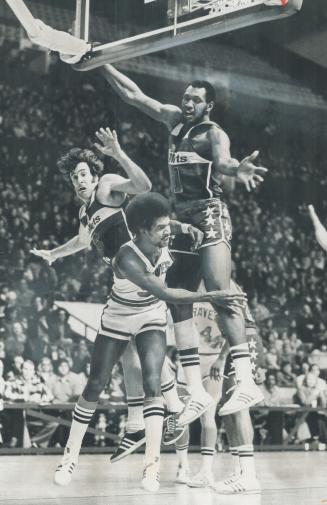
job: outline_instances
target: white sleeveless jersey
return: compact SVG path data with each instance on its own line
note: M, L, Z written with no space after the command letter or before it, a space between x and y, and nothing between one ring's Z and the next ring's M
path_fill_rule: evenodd
M121 279L114 274L114 282L111 295L112 300L123 305L131 307L138 307L141 309L151 308L154 304L164 304L164 302L160 300L149 292L143 290L137 285L127 279ZM147 272L152 273L164 281L166 276L167 271L173 263L168 247L163 248L159 257L155 265L154 266L136 245L133 241L128 241L122 248L130 247L144 263Z
M223 345L225 340L222 335L218 327L217 320L217 314L209 303L202 302L200 303L195 303L193 307L193 318L200 335L199 354L220 354Z

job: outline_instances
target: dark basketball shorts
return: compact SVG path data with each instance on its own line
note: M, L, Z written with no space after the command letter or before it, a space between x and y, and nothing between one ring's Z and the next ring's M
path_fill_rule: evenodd
M256 328L251 326L252 327L246 327L246 333L249 349L253 378L257 384L261 384L263 379L262 374L259 374L259 369L263 367L264 355L264 351L261 337L258 334ZM236 386L235 369L230 352L226 359L224 371L222 398L219 407L220 407L229 400Z
M195 203L190 207L176 212L179 221L191 224L201 230L204 234L203 241L199 249L215 245L221 243L225 243L229 248L231 247L232 229L231 221L227 205L219 198L211 198L213 199L201 200ZM171 248L171 251L190 252L191 241L187 235L179 235L174 241Z

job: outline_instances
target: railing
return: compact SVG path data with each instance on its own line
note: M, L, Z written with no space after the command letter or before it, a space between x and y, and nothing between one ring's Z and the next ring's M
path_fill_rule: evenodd
M274 426L274 443L268 444L256 445L255 449L260 451L301 450L308 450L317 447L309 446L304 443L292 444L295 436L300 425L305 422L308 414L315 412L324 418L327 426L327 408L319 408L301 407L294 405L289 406L273 407L260 406L251 408L251 414L254 414L254 424L256 430L256 423L255 419L260 416L261 418L270 419ZM71 421L64 417L64 412L73 410L75 403L60 403L44 404L26 403L16 402L18 403L5 402L3 411L16 409L22 411L24 422L24 429L28 427L27 417L35 420L39 420L47 423L52 422L63 426L70 427ZM3 447L0 450L0 454L41 454L62 453L62 447L17 447L13 448ZM105 412L114 415L128 412L126 403L108 403L100 403L97 408L97 412ZM108 439L116 443L120 439L118 435L94 428L89 427L87 433L100 436L104 439ZM92 453L107 452L112 452L113 447L99 447L91 446L82 448L82 452ZM291 423L291 427L286 436L283 437L283 431L285 424L285 418L290 418L290 416L295 416ZM199 450L198 442L191 446L191 450ZM192 431L199 431L195 424ZM169 451L173 450L173 447L164 449ZM225 451L225 446L220 448Z

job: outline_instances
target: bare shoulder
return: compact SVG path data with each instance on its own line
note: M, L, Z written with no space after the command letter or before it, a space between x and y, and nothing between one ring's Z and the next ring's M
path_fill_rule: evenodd
M114 269L120 273L124 273L137 270L138 271L140 270L145 271L144 265L139 257L132 248L127 245L125 245L120 248L114 260Z
M207 137L211 142L220 143L231 143L227 134L222 128L215 124L211 124L207 131Z

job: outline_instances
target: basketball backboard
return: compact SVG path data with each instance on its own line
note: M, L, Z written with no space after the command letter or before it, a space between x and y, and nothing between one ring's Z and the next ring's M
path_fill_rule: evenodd
M73 67L77 70L90 70L107 63L112 63L138 56L151 53L211 36L236 30L262 22L266 22L289 16L298 12L301 8L303 0L124 0L111 0L102 4L97 0L76 0L76 14L75 33L78 37L98 42L88 56Z

